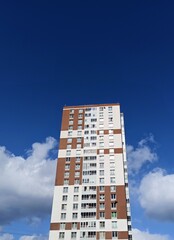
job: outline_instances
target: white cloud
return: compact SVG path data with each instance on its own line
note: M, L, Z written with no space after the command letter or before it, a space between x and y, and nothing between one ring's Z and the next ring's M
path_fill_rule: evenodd
M40 235L40 236L35 235L31 236L26 236L28 235L24 236L23 236L18 239L21 240L48 240L48 237Z
M52 137L48 137L44 143L35 143L32 145L32 149L28 152L28 156L25 158L21 156L17 156L7 151L5 147L0 147L0 190L1 194L0 201L0 225L4 225L14 220L22 218L34 219L40 218L49 213L50 213L53 190L54 182L55 177L56 161L51 160L48 155L50 151L54 148L56 144L56 140Z
M153 135L150 135L150 136L146 138L139 141L137 148L135 148L131 145L127 145L127 151L128 165L128 169L130 174L134 174L138 172L145 163L149 162L151 163L157 160L158 159L157 155L153 149L151 145L155 143L154 140Z
M0 240L14 240L14 239L13 235L6 233L2 235L0 235Z
M138 229L133 229L133 239L136 240L169 240L169 236L165 235L156 234L152 234L147 231L141 231Z
M139 198L141 206L144 208L147 215L158 220L161 220L174 221L174 174L168 174L162 169L156 169L156 170L147 174L142 180L140 184L139 191Z
M24 235L20 237L19 240L48 240L48 237L47 236L39 235L40 236L36 235L28 236L29 235ZM6 233L2 235L0 235L0 240L14 240L14 236L12 234Z

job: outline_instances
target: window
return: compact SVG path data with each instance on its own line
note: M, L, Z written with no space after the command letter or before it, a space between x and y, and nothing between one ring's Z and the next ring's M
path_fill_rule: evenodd
M73 120L70 120L69 123L69 125L73 125Z
M65 172L64 175L65 178L69 177L69 172Z
M74 201L78 201L78 195L74 195L73 199Z
M68 179L64 179L64 185L68 185L69 184L69 180Z
M97 119L96 118L92 118L91 121L92 122L97 122Z
M60 229L65 229L65 223L60 223Z
M95 136L91 136L91 140L97 140L97 137Z
M110 162L110 168L115 168L115 162Z
M76 161L78 162L82 159L80 157L76 157Z
M92 142L92 145L93 147L96 146L96 143Z
M76 238L77 233L76 232L72 232L71 234L71 238Z
M70 162L70 157L67 157L66 160L66 162Z
M117 232L115 231L112 232L112 237L115 238L117 237Z
M80 176L80 172L75 172L75 177L79 177Z
M77 131L77 136L81 136L82 135L82 131Z
M100 200L105 200L105 195L104 194L100 194Z
M83 116L83 114L79 114L78 117L78 118L82 118Z
M96 212L81 212L81 218L94 218L96 216Z
M111 214L111 218L116 218L117 217L117 213L116 212L112 212Z
M113 122L113 117L109 117L109 122Z
M77 144L77 147L78 149L81 148L81 144Z
M114 153L114 149L109 149L109 153L112 154Z
M104 154L104 149L99 149L99 154Z
M114 147L114 142L109 142L109 147Z
M99 189L101 192L104 191L104 186L100 186Z
M82 120L78 120L78 124L82 124Z
M109 127L112 128L113 128L113 123L109 123Z
M79 192L79 187L74 187L74 192Z
M80 180L79 179L75 179L74 182L74 184L78 184L79 185L80 184Z
M82 125L78 125L78 128L76 129L81 130L82 129Z
M71 130L73 130L73 126L71 124L68 129Z
M67 204L62 204L62 208L60 209L65 210L67 209Z
M90 131L85 130L84 133L85 135L90 133L88 132Z
M104 170L100 170L99 173L100 176L104 176Z
M66 219L66 213L61 213L61 219Z
M109 140L114 140L114 136L113 135L109 135Z
M128 240L132 240L132 235L128 235Z
M110 171L110 175L113 175L111 176L115 175L115 169L111 169Z
M104 126L104 124L99 124L99 128L103 128Z
M114 200L116 199L116 194L111 194L111 199Z
M70 168L70 164L66 164L65 166L65 170L69 170Z
M72 136L72 131L68 131L68 136Z
M68 191L68 187L63 187L63 193L67 193Z
M73 222L72 225L72 229L77 229L77 222Z
M83 113L83 109L79 109L79 113Z
M104 142L99 142L99 147L104 147Z
M77 138L77 143L81 143L82 138L80 137Z
M114 131L110 129L109 132L109 134L113 134L114 132Z
M67 201L68 197L67 195L63 195L62 197L62 201Z
M70 112L71 114L74 113L74 109L70 109Z
M101 239L105 239L105 232L99 232L99 238Z
M78 215L78 213L73 213L72 216L73 219L77 219Z
M131 231L132 230L131 225L128 225L128 231Z
M72 119L74 116L73 114L70 114L69 117L70 118Z
M104 155L99 155L99 160L102 161L104 160ZM103 150L102 149L102 151L103 151Z
M68 138L67 141L67 143L72 143L72 138Z
M100 180L100 183L104 183L104 178L100 178L99 182Z
M96 130L91 130L91 134L96 134Z
M116 190L116 186L111 186L110 188L111 192L115 192Z
M114 160L114 155L109 155L109 158L110 160Z
M100 141L104 141L104 135L99 135L99 139Z
M110 180L111 183L115 183L115 177L111 177Z
M100 223L100 228L104 228L105 226L105 222L103 221L101 222Z
M99 166L100 168L104 168L104 163L99 163Z
M68 144L67 147L67 149L71 149L71 144Z
M116 208L116 202L111 202L111 206L112 210L114 208Z
M100 203L100 207L99 205L100 209L104 209L105 208L105 204L104 203Z
M65 235L65 233L64 232L60 232L59 235L59 239L64 239Z
M104 130L99 130L99 134L102 135L104 134Z
M76 155L81 155L81 150L76 150Z
M73 210L77 210L78 209L78 205L79 204L75 203L73 205Z
M75 170L79 170L80 168L80 164L76 164L75 166Z
M100 218L104 218L105 216L105 212L100 212L99 214Z
M70 156L71 154L71 150L67 150L66 153L67 156Z
M108 107L108 111L112 111L112 107L110 107L112 106Z

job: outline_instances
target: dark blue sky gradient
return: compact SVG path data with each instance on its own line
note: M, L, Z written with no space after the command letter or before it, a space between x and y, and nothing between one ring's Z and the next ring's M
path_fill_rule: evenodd
M141 138L153 133L158 144L158 153L160 157L159 167L166 168L169 172L174 170L173 165L174 133L173 129L174 115L174 16L173 12L174 6L174 1L49 1L37 1L2 1L0 9L0 107L1 111L0 126L0 145L4 145L15 154L23 155L34 141L43 141L48 136L52 136L58 139L61 120L61 112L64 105L119 102L125 117L127 143L135 145Z

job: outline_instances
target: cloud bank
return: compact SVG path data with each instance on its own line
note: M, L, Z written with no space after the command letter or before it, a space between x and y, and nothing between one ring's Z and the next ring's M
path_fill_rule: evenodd
M170 240L169 237L170 236L157 234L152 234L147 231L141 231L138 229L133 229L133 240Z
M25 236L22 236L18 239L21 240L48 240L48 237L40 235L39 236L35 235L31 236L23 235ZM15 239L13 235L11 234L6 233L0 236L0 240L13 240Z
M174 221L174 174L168 174L162 169L157 169L147 174L142 180L139 187L139 200L141 205L145 210L145 211L149 217L159 220L164 221Z
M0 201L0 225L8 224L13 221L23 218L26 218L31 220L41 218L47 214L49 214L51 210L51 205L52 199L56 165L56 161L50 158L49 155L50 152L57 144L55 139L49 136L44 143L34 143L31 150L27 152L27 157L17 156L7 151L5 147L0 147L0 190L1 194ZM6 237L4 234L4 239ZM8 240L11 238L9 236Z

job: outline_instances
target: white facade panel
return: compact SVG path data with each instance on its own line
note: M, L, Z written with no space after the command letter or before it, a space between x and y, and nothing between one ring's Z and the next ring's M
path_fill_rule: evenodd
M117 227L118 231L128 231L127 220L128 219L118 219L117 222Z
M59 231L53 230L51 230L49 234L49 240L53 240L58 239L59 233Z
M123 161L122 154L116 154L115 168L116 172L116 185L124 185L125 183L124 179L124 175L123 168L124 170L123 165Z

